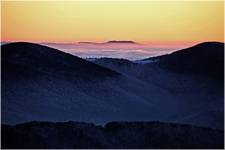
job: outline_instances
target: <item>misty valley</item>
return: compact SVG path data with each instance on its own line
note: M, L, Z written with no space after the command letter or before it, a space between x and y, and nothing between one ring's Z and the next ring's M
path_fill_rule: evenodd
M99 58L85 59L45 46L33 43L18 42L5 44L1 46L2 79L1 84L2 95L1 99L2 123L2 148L219 148L223 148L224 122L224 43L214 42L206 42L168 54L134 61L115 58ZM61 138L65 139L59 145Z

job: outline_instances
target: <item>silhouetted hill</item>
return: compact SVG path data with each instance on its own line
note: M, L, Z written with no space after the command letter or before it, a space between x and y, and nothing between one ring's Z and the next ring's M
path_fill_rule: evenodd
M13 43L4 45L1 47L2 61L2 66L3 78L10 78L6 76L12 77L14 75L16 79L19 72L15 72L20 70L20 72L25 71L31 70L48 73L57 76L62 76L69 79L74 78L72 79L80 78L84 78L92 80L96 78L115 77L120 74L107 68L105 68L80 58L64 52L49 47L36 44L21 42Z
M224 74L224 43L214 42L205 42L192 47L174 52L170 54L156 57L147 59L144 60L150 60L157 61L154 63L158 64L165 69L166 69L180 73L188 73L201 74L201 75L210 77L217 80L221 82L223 82Z
M60 122L56 123L48 122L31 122L20 124L13 126L5 125L1 125L1 139L2 137L1 147L15 149L24 148L68 148L72 149L79 148L119 148L121 149L126 148L132 149L136 148L140 149L145 148L151 149L162 148L172 149L176 148L180 149L193 148L197 149L201 148L210 149L224 148L224 131L220 130L215 130L208 128L197 127L189 125L169 123L151 122L110 122L104 127L82 122Z

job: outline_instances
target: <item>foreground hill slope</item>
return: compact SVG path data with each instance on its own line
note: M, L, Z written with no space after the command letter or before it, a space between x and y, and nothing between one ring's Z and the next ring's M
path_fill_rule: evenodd
M14 126L4 125L1 126L2 136L2 148L66 148L114 148L155 148L173 148L183 149L188 148L209 148L211 149L224 148L224 136L223 138L224 131L179 124L164 123L156 122L111 122L106 124L105 127L93 125L89 123L75 122L69 121L71 122L61 122L57 123L47 122L32 122L20 124Z

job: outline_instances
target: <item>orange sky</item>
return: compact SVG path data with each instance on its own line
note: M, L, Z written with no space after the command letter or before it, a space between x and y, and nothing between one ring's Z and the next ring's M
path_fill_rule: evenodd
M1 41L20 41L43 42L71 42L86 41L99 42L111 40L133 40L142 43L176 43L195 42L197 43L205 41L224 41L224 12L223 14L224 5L222 1L207 1L203 2L189 1L176 1L172 2L160 1L106 1L71 1L33 1L29 2L21 1L1 2L2 13L1 17L2 21L1 25L2 29Z

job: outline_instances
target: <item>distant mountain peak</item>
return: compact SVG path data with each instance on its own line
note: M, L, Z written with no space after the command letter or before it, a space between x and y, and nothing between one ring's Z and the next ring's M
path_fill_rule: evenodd
M109 44L140 44L138 43L133 41L125 40L120 41L122 40L110 40L112 41L102 42L104 43L90 42L86 41L80 42L77 43L82 44L92 44L96 45Z
M113 40L111 41L109 41L105 43L110 43L123 44L139 44L133 41L121 40L123 41Z

